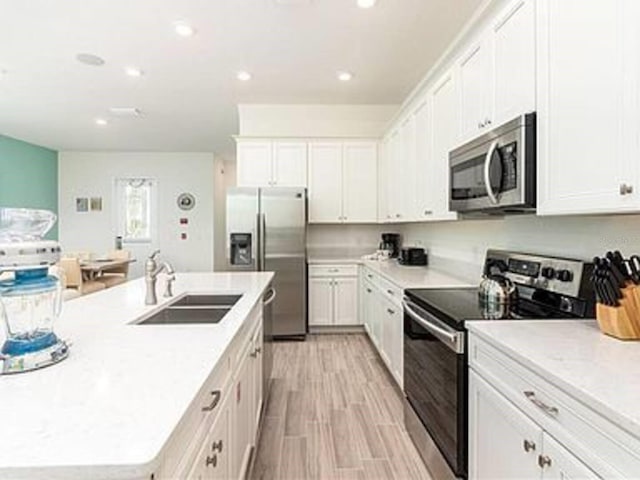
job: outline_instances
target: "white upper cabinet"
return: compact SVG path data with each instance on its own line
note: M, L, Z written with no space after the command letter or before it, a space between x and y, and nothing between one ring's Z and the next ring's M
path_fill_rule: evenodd
M538 100L538 213L543 215L629 212L640 210L638 160L640 153L638 145L639 110L638 93L640 47L637 20L640 16L640 3L636 0L568 0L558 1L542 0L537 3L538 43L537 48L538 72L537 78Z
M535 81L536 77L535 58L535 44L536 40L535 25L535 0L516 0L503 11L494 22L492 26L493 60L493 86L492 90L493 98L493 123L497 126L510 120L523 113L527 113L535 110Z
M344 222L361 223L377 223L377 151L378 147L376 142L349 142L344 144L343 149L343 218Z
M484 32L469 47L458 62L460 85L460 142L464 142L521 114L535 110L535 81L536 77L535 56L535 0L517 0L512 2L494 19L489 30Z
M432 117L430 133L430 143L431 147L430 156L431 188L431 203L434 217L441 219L455 219L457 214L449 212L449 153L456 141L459 110L458 107L455 71L450 69L433 87L428 93L429 101L432 111Z
M377 223L377 141L354 141L352 142L310 142L309 147L309 223Z
M343 181L342 170L342 143L336 142L315 142L309 145L309 190L308 194L309 202L309 223L342 223L342 185Z
M272 186L285 187L307 187L307 143L298 141L272 141L268 140L260 141L239 139L237 147L237 185L244 187L268 187Z
M431 132L431 112L427 96L418 105L413 114L415 125L415 173L412 179L415 191L414 208L413 216L415 220L429 220L433 217L435 205L434 195L436 194L437 189L441 189L443 185L438 185L434 182L435 178L434 163L431 154L430 136Z
M491 49L490 38L486 35L472 45L472 47L462 57L459 62L460 98L460 136L462 141L472 138L491 124L491 107L492 85L491 73L493 60Z
M285 141L276 141L273 145L273 176L274 186L285 187L303 187L307 185L307 142Z
M273 178L272 171L272 143L269 141L238 141L237 148L237 185L244 187L258 187L271 186Z

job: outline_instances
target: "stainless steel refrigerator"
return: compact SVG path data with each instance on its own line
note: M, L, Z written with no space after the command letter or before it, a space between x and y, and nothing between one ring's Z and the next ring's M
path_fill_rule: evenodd
M231 271L274 271L275 275L272 285L276 295L272 305L273 311L272 335L276 337L304 337L307 332L307 296L306 250L307 206L306 190L301 188L272 188L232 188L227 191L227 268Z

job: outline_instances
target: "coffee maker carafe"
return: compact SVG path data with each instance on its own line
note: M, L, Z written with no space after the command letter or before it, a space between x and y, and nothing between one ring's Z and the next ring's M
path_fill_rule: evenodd
M399 256L401 241L400 235L395 233L383 233L381 236L382 240L380 244L380 250L386 250L390 252L390 258L396 258Z

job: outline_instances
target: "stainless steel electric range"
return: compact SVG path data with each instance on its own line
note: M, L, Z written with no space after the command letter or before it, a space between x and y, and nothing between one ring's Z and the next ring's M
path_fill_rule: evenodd
M563 319L592 317L594 313L594 294L588 280L594 266L583 261L494 250L488 250L485 262L485 274L496 274L513 282L517 291L512 303L501 309L479 304L478 288L436 289L410 289L405 291L404 306L404 359L405 423L411 437L434 477L440 479L467 477L468 423L468 390L466 322L477 320L509 321L531 319Z

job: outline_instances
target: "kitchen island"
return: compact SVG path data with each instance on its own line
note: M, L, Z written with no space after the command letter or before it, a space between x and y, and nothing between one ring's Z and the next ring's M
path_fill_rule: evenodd
M2 437L0 441L0 479L151 479L174 478L191 474L200 464L199 444L208 440L208 431L220 423L218 414L228 402L230 411L225 411L225 442L212 443L226 454L205 456L201 466L224 472L212 478L222 478L246 468L249 456L241 441L255 442L256 422L247 408L259 408L259 398L246 399L251 405L244 407L245 398L262 383L262 368L252 368L247 359L257 357L258 349L244 344L262 340L262 299L273 277L273 273L177 273L173 298L160 298L157 306L144 306L145 280L139 279L106 291L65 303L62 314L56 325L56 334L72 343L69 359L39 371L0 377ZM219 324L141 325L136 324L187 294L233 294L243 295ZM242 415L242 435L235 435L231 446L228 434L232 429L235 413ZM237 389L237 396L226 394ZM212 391L212 383L221 388Z

